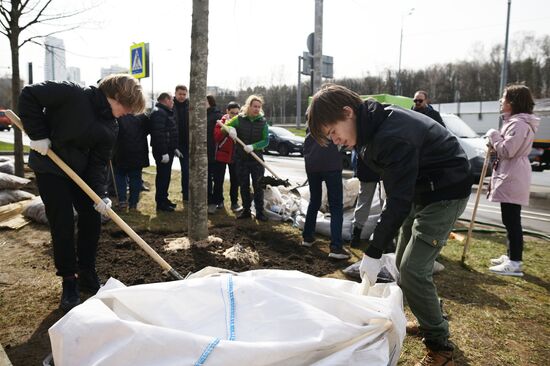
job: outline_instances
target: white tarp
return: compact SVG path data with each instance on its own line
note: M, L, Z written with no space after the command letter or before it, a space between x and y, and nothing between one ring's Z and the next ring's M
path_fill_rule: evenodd
M378 284L370 289L368 296L359 295L361 285L352 281L315 277L296 271L270 270L255 270L234 275L228 273L204 277L193 276L186 280L126 287L115 279L110 279L99 293L71 311L49 329L55 365L225 365L317 365L397 365L404 337L406 321L402 305L402 292L396 284Z

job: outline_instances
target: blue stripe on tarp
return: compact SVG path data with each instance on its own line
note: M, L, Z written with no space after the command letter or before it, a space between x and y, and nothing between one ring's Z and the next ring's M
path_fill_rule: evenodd
M232 275L229 275L227 285L228 289L229 307L229 335L228 340L233 341L235 340L235 306L234 289L233 284ZM201 355L198 361L193 366L202 366L214 349L220 342L220 338L215 338L212 342L211 341ZM222 298L224 302L224 306L227 310L225 303L225 297L222 290Z

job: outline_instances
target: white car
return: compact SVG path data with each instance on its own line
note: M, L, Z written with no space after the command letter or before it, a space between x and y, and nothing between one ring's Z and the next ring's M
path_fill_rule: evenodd
M470 162L471 168L476 182L479 180L487 150L486 140L481 137L457 115L441 113L441 116L448 130L454 134L458 139L461 146L465 152ZM487 176L491 175L491 168L489 165L487 172Z

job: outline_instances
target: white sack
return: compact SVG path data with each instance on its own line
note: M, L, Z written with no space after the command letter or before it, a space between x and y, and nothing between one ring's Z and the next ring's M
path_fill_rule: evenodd
M295 271L269 270L258 270L241 273L237 277L229 274L170 282L127 287L111 278L98 294L72 310L49 329L55 365L194 365L208 353L204 364L209 366L254 365L314 365L319 366L352 365L396 365L404 338L406 321L403 310L401 290L394 284L378 284L371 289L368 296L359 295L360 284L350 281L316 277ZM211 352L206 352L210 344Z
M28 199L31 199L35 197L34 195L25 191L19 190L4 190L0 191L0 206L6 205L8 204L17 202Z
M15 170L13 161L11 159L7 158L0 157L0 172L13 175Z
M9 189L19 189L23 187L29 183L31 181L28 179L19 177L14 175L1 172L0 173L0 190Z

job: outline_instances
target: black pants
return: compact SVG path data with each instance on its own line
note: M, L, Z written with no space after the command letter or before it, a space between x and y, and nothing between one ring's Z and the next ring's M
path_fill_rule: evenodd
M523 235L521 221L521 205L509 203L501 203L501 210L502 220L507 232L507 236L508 255L511 261L522 261L523 243Z
M54 262L57 270L56 274L60 276L75 275L79 270L90 269L95 269L97 248L101 227L100 215L93 207L93 202L70 178L51 174L36 173L36 179L41 198L45 205L45 209L51 232L54 252ZM78 214L76 248L75 253L75 238L73 205Z
M222 204L224 200L223 195L223 188L225 173L226 163L216 162L208 164L208 175L207 190L208 204Z
M173 154L169 154L169 163L161 163L162 155L154 155L156 167L155 190L155 199L157 206L160 205L166 204L168 197L168 191L170 183L171 177L172 164L174 156Z
M231 204L237 204L238 202L238 196L239 182L237 168L237 164L235 163L230 163L232 164L227 164L229 168L230 182L230 196Z
M256 212L262 212L264 204L264 193L259 184L259 179L264 176L265 168L255 160L241 160L237 162L238 166L238 171L240 191L244 209L250 209L251 205L250 182L250 177L252 180L252 185L254 192L254 201Z

